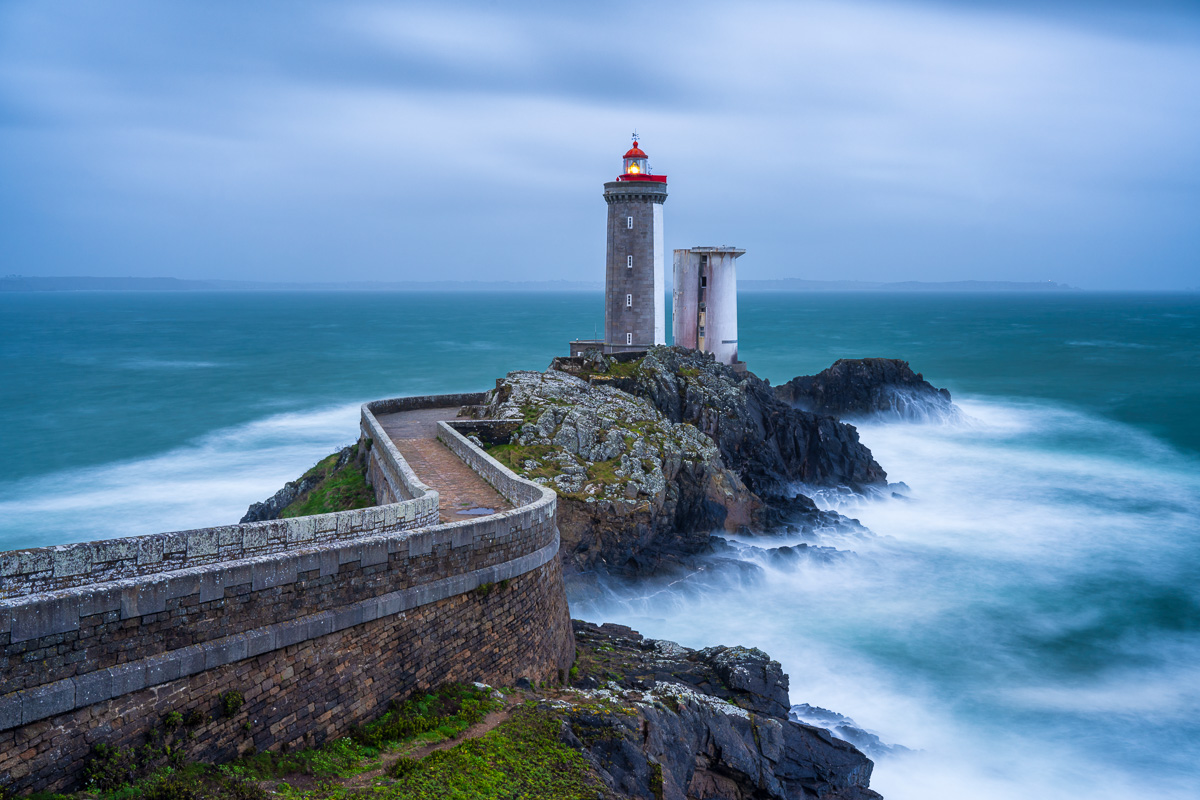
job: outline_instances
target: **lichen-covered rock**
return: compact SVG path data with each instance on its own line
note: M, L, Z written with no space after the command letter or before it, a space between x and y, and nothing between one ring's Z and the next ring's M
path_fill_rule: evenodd
M730 366L716 363L711 355L680 347L655 347L625 375L614 377L612 385L648 401L670 421L691 423L716 443L727 465L737 472L748 487L760 497L792 499L795 484L824 485L845 485L857 490L886 481L886 474L860 440L854 427L823 415L800 410L779 399L769 385L751 373L738 373Z
M817 375L797 377L775 389L776 396L788 404L814 413L842 417L858 417L879 414L910 420L952 420L961 417L947 389L934 387L919 373L914 373L907 362L899 359L868 358L864 359L841 359Z
M564 705L563 741L580 750L609 787L627 797L666 800L690 798L868 800L880 798L868 786L874 764L855 747L822 729L787 719L788 679L778 664L756 648L718 647L695 651L669 641L646 639L629 628L609 624L601 626L575 621L578 664L575 684L584 698Z
M499 381L482 412L490 419L520 421L520 426L506 444L492 445L488 451L518 473L554 488L560 495L558 507L563 557L569 572L599 568L618 573L639 574L655 571L665 562L706 550L712 530L735 530L749 523L761 502L725 464L713 440L689 424L672 422L645 400L606 385L597 385L554 369L544 372L518 371Z

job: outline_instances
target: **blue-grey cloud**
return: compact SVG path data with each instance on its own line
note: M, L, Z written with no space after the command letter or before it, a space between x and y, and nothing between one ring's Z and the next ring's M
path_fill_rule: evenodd
M603 253L602 181L612 178L631 127L639 127L655 168L670 175L667 246L733 242L749 249L743 272L750 277L1057 280L1093 287L1167 287L1196 284L1200 235L1193 219L1200 193L1200 30L1196 13L1167 4L1036 7L1016 0L965 5L845 2L611 5L548 11L543 4L140 3L12 4L0 8L0 239L6 243L2 273L118 274L267 279L600 278Z

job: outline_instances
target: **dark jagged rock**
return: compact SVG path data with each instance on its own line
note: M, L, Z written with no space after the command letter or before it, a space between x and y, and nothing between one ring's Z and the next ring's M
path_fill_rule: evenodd
M838 417L849 417L885 414L905 419L955 418L960 413L953 404L948 390L936 388L926 381L920 373L914 373L907 362L897 359L867 358L863 359L841 359L817 375L797 377L774 389L776 396L785 403L810 412Z
M654 347L628 376L613 377L612 385L648 400L671 421L691 423L716 442L727 465L736 470L748 487L762 498L791 498L793 484L832 485L842 484L857 489L886 482L886 473L860 441L855 428L824 415L800 410L781 400L767 383L751 373L738 374L730 366L716 363L711 355L679 347Z
M665 640L647 639L627 627L609 624L601 626L575 621L579 671L574 684L583 690L584 702L569 703L564 710L563 741L581 751L611 790L629 797L662 800L704 798L802 800L874 800L881 797L868 788L873 763L854 746L823 729L788 719L788 678L777 661L755 648L714 647L696 651Z

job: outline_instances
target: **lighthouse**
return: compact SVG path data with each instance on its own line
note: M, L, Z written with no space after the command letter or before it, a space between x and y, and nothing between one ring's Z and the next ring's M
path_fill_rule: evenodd
M605 183L603 196L607 204L607 233L604 352L609 353L644 350L655 344L665 344L665 253L663 235L663 205L667 197L666 175L653 175L649 167L647 154L640 148L635 133L632 147L624 154L621 174L614 180Z

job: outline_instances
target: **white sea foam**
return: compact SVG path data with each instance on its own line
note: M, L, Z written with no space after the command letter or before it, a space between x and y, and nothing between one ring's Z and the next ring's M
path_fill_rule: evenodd
M0 550L188 529L237 522L251 503L265 499L337 447L345 445L356 436L358 406L349 405L298 413L285 413L208 434L169 451L147 458L89 468L69 470L7 484L0 502Z
M876 417L884 419L893 418L911 422L958 424L968 424L972 421L962 413L959 407L952 403L933 401L927 394L900 387L894 386L888 388L886 395L889 403L889 410L877 413Z
M808 542L855 552L835 560L772 558L760 548L740 553L756 569L695 576L675 585L573 606L576 615L619 622L693 647L719 643L759 646L780 660L791 677L791 699L841 712L884 739L922 752L881 758L872 785L890 800L1053 798L1195 797L1190 780L1200 748L1200 620L1185 618L1200 607L1194 533L1200 525L1200 464L1130 427L1039 402L960 399L971 424L860 423L860 434L893 479L909 484L909 499L856 499L830 492L821 501L862 520L870 535L825 532ZM742 538L738 541L766 549L792 540Z

